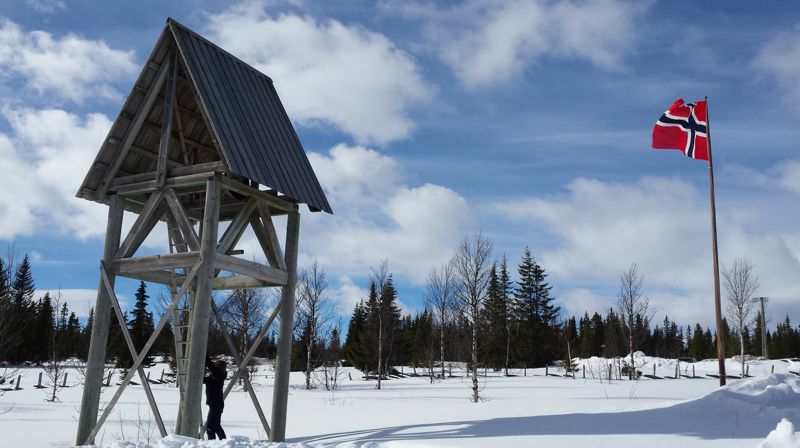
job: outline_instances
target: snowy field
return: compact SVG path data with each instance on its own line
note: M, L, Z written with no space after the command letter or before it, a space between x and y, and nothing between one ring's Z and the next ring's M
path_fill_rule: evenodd
M732 447L799 448L800 440L792 424L800 426L800 376L788 373L800 369L800 363L780 360L750 362L750 379L730 379L727 388L718 389L718 380L705 375L716 371L716 361L679 364L679 379L608 380L608 361L600 359L581 360L575 379L566 377L557 369L530 369L511 372L517 376L505 377L490 371L480 378L482 403L469 403L469 380L458 376L431 384L429 378L409 376L384 381L382 390L376 390L374 381L362 381L360 372L348 368L339 373L339 390L303 390L303 373L292 373L287 434L291 446L443 446L456 447L545 446L601 448L626 446L669 447ZM5 447L29 447L71 446L74 441L81 391L78 372L71 371L58 403L45 402L45 392L35 388L39 368L20 369L22 390L6 391L0 398L0 427ZM130 386L97 439L99 445L120 447L269 446L264 435L247 394L235 388L226 403L222 424L232 441L196 444L173 435L161 441L141 386ZM151 385L168 428L172 428L177 411L177 389L168 383ZM644 357L636 364L644 374L651 374L655 364L657 377L675 377L676 361ZM256 376L258 397L268 414L271 404L272 367L262 366ZM160 379L163 363L150 368L152 379ZM727 366L729 375L738 371L738 364L730 359ZM116 388L104 388L103 400L109 400ZM464 374L455 368L454 375Z

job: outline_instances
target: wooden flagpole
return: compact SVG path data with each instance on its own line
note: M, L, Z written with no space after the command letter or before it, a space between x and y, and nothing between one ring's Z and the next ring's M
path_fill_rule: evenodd
M726 382L724 339L721 311L719 271L717 234L714 181L711 142L710 117L708 107L708 96L705 97L706 107L707 143L708 155L708 164L710 195L711 225L712 237L712 250L714 281L714 300L716 319L717 346L719 369L719 378L720 386L724 386Z

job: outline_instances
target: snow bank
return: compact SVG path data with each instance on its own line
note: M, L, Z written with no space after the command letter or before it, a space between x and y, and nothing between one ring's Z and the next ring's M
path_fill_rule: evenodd
M271 443L267 441L254 441L246 437L234 436L225 440L199 440L187 437L171 434L150 444L143 442L118 441L108 445L103 445L104 448L312 448L312 446L304 443Z
M800 433L796 432L793 424L788 419L782 419L774 430L770 432L767 438L756 448L800 448Z

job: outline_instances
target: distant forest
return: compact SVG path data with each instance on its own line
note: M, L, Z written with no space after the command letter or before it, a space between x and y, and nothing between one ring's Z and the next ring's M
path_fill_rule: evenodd
M385 374L391 367L401 365L433 370L442 368L440 361L472 363L472 328L475 321L478 366L493 369L535 367L576 357L625 357L629 352L628 325L616 307L590 315L563 317L544 268L538 264L529 249L525 249L513 275L505 257L486 265L484 294L474 316L464 307L456 270L445 266L432 270L425 288L426 307L414 314L402 314L394 278L385 262L371 273L367 296L359 300L352 311L343 344L340 337L343 329L328 295L325 271L315 264L299 273L292 370L310 370L322 366L349 364L368 372ZM65 301L49 293L37 296L33 276L33 266L28 255L17 263L11 256L0 259L0 363L21 364L70 359L84 360L88 350L93 318L81 321ZM636 315L631 327L635 349L652 356L671 358L686 356L701 359L716 357L716 332L698 325L679 324L666 317L657 320L647 315ZM243 354L266 319L270 304L277 300L260 290L237 290L215 298L225 317L225 330L215 321L209 335L209 353L223 355L228 351L221 331L228 330ZM133 307L125 311L125 321L137 348L141 348L153 330L159 301L152 299L144 282L136 290ZM800 329L787 318L766 332L769 358L800 357ZM115 316L111 318L108 359L122 369L132 364ZM746 354L761 356L760 318L756 314L743 332ZM175 351L172 330L169 324L149 354L167 356L173 364ZM724 324L727 357L739 355L739 334L729 329L727 319ZM275 338L273 329L255 355L272 360L275 355Z

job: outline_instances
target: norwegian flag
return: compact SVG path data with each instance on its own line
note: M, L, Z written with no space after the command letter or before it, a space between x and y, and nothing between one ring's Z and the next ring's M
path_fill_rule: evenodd
M674 149L683 151L690 158L708 161L707 121L707 104L705 100L692 103L684 103L684 99L677 99L668 109L656 123L653 132L652 148L657 149Z

